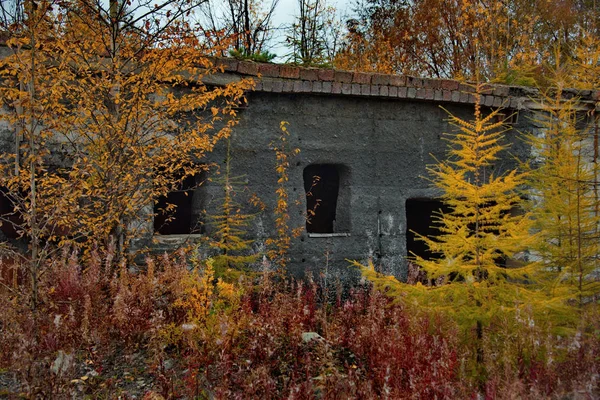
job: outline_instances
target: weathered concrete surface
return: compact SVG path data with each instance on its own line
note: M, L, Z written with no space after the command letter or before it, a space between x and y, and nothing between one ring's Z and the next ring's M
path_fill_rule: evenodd
M232 136L233 174L245 174L249 190L256 193L267 205L267 210L256 218L250 237L257 236L261 242L274 231L274 219L270 211L275 207L276 163L270 144L280 136L279 122L287 120L290 133L289 144L302 150L291 162L287 187L290 197L290 227L304 226L306 211L303 171L306 166L313 164L334 164L343 166L347 176L342 177L336 219L348 218L345 229L320 237L304 233L292 242L290 272L300 276L310 271L314 277L326 271L329 277L347 279L351 273L347 259L365 262L370 258L381 271L401 277L406 276L406 200L410 198L435 198L436 194L425 179L427 165L445 157L447 143L441 136L452 129L446 121L447 114L439 105L465 120L472 117L473 105L426 101L335 95L317 95L310 93L275 93L253 92L248 95L248 107L240 112L240 121ZM512 146L505 160L511 160L510 155L525 159L529 153L528 147L516 139L516 130L528 131L527 111L522 110L514 130L506 135ZM210 182L208 188L208 212L215 205L221 189ZM220 147L209 158L220 164L224 158L224 148ZM502 161L498 169L509 168L510 161Z

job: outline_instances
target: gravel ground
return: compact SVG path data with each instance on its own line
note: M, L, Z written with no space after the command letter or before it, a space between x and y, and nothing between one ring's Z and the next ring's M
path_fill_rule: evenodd
M117 354L110 358L102 361L101 365L97 365L89 360L76 361L69 368L69 377L78 377L66 382L68 395L58 395L56 399L150 399L157 400L163 397L152 394L161 392L155 383L154 376L150 373L148 364L144 352L136 352L131 354ZM21 385L17 376L8 370L0 371L0 399L16 399L25 398L25 388ZM47 398L43 394L41 398Z

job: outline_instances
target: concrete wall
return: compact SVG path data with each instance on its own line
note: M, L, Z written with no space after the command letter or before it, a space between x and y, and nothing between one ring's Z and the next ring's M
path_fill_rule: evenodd
M250 237L258 237L257 250L274 228L273 210L275 203L276 167L275 156L269 145L280 136L279 122L288 121L290 134L289 145L300 149L300 154L292 159L286 186L290 195L290 227L305 226L306 204L303 177L303 169L310 164L334 164L343 166L336 219L347 220L333 235L316 235L305 232L292 242L290 271L299 276L309 271L315 276L327 270L329 277L347 279L352 273L346 258L363 262L371 258L382 272L402 277L406 275L406 200L410 198L435 198L436 193L425 179L427 165L445 157L447 142L442 139L442 134L452 129L446 121L447 113L439 107L441 103L413 100L287 93L267 93L255 92L248 95L248 107L240 112L240 123L234 130L232 138L233 175L245 174L249 191L257 194L268 207L254 220ZM208 213L214 212L222 189L210 181L206 189ZM514 131L505 135L512 144L510 153L523 159L529 154L526 146L517 139ZM449 112L466 119L472 118L473 106L468 104L444 104ZM220 146L210 157L211 161L223 165L225 146ZM522 110L516 129L524 131L528 128L526 112ZM497 165L500 170L511 166L511 157L507 154L506 160Z

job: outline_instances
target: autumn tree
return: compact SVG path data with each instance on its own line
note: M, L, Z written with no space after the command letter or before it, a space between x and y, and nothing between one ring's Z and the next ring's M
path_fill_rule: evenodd
M291 48L290 60L295 63L305 65L317 65L331 63L338 49L341 31L339 22L335 20L335 9L327 4L325 0L297 0L299 12L291 26L288 29L286 40L287 46Z
M415 256L414 261L423 268L431 279L438 280L438 285L432 291L454 291L453 286L462 286L468 294L464 297L475 301L470 305L476 310L488 302L478 296L498 296L498 301L511 303L504 296L508 294L508 299L514 294L511 286L532 271L528 267L508 268L499 260L509 258L526 249L527 243L531 240L529 234L530 218L517 211L521 202L519 189L524 183L524 176L515 169L500 173L494 170L494 164L501 153L507 149L507 144L503 143L506 126L499 116L500 110L496 109L485 116L476 98L474 118L469 122L450 114L449 122L458 130L449 137L448 159L439 162L428 168L433 185L441 191L441 199L450 211L437 214L434 220L441 233L435 237L419 237L437 257L430 259ZM482 313L462 310L474 316ZM508 279L512 284L504 286Z
M1 62L2 97L8 111L2 115L26 140L13 152L4 155L2 184L15 193L24 194L20 212L25 216L23 230L34 248L36 240L103 245L114 243L120 256L125 255L131 236L138 236L148 225L139 223L151 202L178 185L177 181L196 174L198 162L220 140L228 135L235 122L235 109L252 83L246 81L209 89L202 82L202 77L220 70L205 56L215 51L184 18L198 3L170 0L157 3L112 1L108 4L85 0L31 3L22 27L6 42L13 53Z
M532 247L541 259L544 266L543 271L551 283L549 289L553 296L562 298L576 307L579 312L583 312L583 307L600 293L600 282L593 276L599 267L600 245L600 220L597 178L597 159L598 143L594 131L594 124L587 124L575 98L567 99L563 96L564 80L558 79L555 87L542 92L541 109L535 121L539 128L536 132L531 132L527 137L536 157L528 182L531 192L530 208L535 218L535 227L538 233Z
M345 46L336 58L336 65L342 68L445 78L465 78L474 80L477 73L481 79L523 84L543 83L545 72L544 62L553 59L555 47L560 47L563 56L572 54L576 43L585 31L597 36L597 32L593 21L597 21L599 5L595 3L571 0L556 2L511 0L504 2L492 0L475 1L469 0L415 0L409 1L367 0L356 9L355 23L350 27Z
M521 210L521 190L526 181L524 174L515 169L500 172L493 167L508 147L503 136L507 129L498 109L485 114L478 103L480 94L476 94L474 119L467 121L450 114L449 122L457 130L448 136L449 149L447 159L438 161L428 168L432 185L439 190L441 199L448 210L434 215L434 225L440 233L434 237L416 236L428 246L434 257L426 258L416 255L409 257L426 273L429 284L401 283L394 278L379 275L371 268L363 268L365 275L374 281L376 286L388 289L388 293L409 304L416 304L420 310L442 311L451 314L465 331L476 333L471 340L476 356L476 368L482 368L485 354L483 343L485 328L493 318L504 314L532 309L536 316L546 315L551 311L566 311L561 297L548 297L543 290L544 284L537 265L519 254L533 243L530 216ZM559 316L567 316L561 323L568 321L568 311ZM476 93L481 93L484 89L480 84Z
M347 47L337 56L336 64L347 69L371 70L386 73L401 73L437 77L454 77L458 75L471 75L476 68L482 71L481 65L474 65L484 61L478 57L479 28L477 22L485 23L482 13L483 9L478 8L476 2L453 0L420 0L407 2L385 1L366 1L361 8L356 10L358 18L349 31Z
M560 68L568 69L560 76L566 86L574 88L585 89L591 89L600 87L600 35L593 35L587 32L580 39L575 47L572 55L565 64Z

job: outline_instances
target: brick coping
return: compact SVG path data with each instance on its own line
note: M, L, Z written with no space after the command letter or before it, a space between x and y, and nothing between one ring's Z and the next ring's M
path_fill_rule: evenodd
M458 103L475 104L475 89L473 85L455 80L445 79L422 78L410 76L345 71L328 68L303 67L283 64L261 63L222 57L209 57L217 67L221 68L224 74L255 78L255 91L278 93L308 93L407 99L448 103ZM537 88L496 84L487 84L480 98L480 104L490 107L498 107L514 109L539 109L544 108L534 99L539 98ZM567 89L562 92L565 99L577 97L581 100L577 106L583 110L595 109L600 112L600 89L586 90ZM227 78L223 81L215 82L215 84L225 84L231 80ZM6 46L0 42L0 50Z
M448 79L421 78L409 76L345 71L325 68L307 68L298 66L244 61L231 58L214 58L215 65L221 68L226 73L255 78L256 85L254 91L280 93L303 93L326 94L411 99L452 103L475 104L474 85ZM542 107L533 100L537 97L538 90L530 87L495 84L486 84L479 103L489 107L499 107L515 109L538 109ZM584 109L595 108L600 110L600 90L583 90L567 89L562 92L566 100L577 96L580 100L580 107Z

